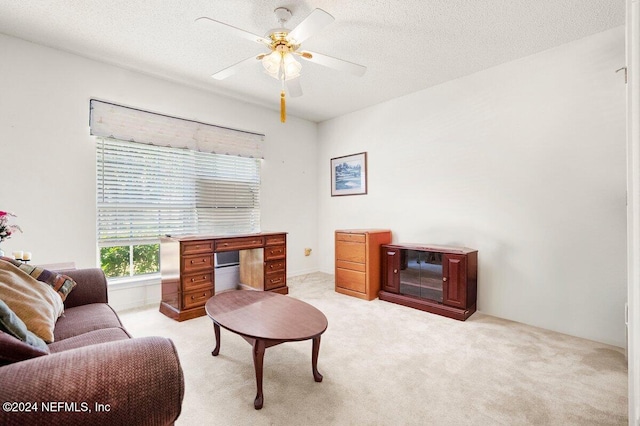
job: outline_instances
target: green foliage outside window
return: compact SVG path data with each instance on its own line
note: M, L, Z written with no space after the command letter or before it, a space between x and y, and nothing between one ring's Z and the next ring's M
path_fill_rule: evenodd
M151 245L139 245L133 247L133 266L134 270L133 275L145 274L159 272L159 244L153 244Z
M101 267L105 274L109 278L122 277L159 272L159 244L150 244L148 245L124 246L106 247L100 248L100 257Z

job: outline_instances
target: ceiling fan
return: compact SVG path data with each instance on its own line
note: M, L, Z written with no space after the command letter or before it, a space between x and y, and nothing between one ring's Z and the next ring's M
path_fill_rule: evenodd
M207 17L196 18L196 22L214 26L219 29L263 45L271 51L248 58L213 74L213 78L220 80L227 78L257 60L261 62L266 73L281 82L281 122L286 122L285 89L293 97L302 96L302 90L299 79L302 66L296 57L321 65L338 70L348 72L357 76L362 76L366 70L364 66L315 52L300 50L302 42L330 23L334 21L334 17L323 10L318 8L313 10L305 19L292 30L285 28L287 21L291 18L292 14L290 10L280 6L274 10L279 27L268 31L264 37Z

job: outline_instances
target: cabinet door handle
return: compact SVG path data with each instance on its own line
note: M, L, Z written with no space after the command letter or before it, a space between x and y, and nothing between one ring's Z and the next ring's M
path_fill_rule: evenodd
M397 274L398 270L396 269L394 269L393 273L394 271L394 274Z
M446 282L447 281L447 277L443 277L443 282Z

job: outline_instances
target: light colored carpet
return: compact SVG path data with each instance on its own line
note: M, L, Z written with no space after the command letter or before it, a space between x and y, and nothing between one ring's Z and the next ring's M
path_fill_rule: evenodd
M329 325L321 340L318 369L324 376L323 383L314 382L311 370L311 341L288 343L266 349L264 361L264 408L258 411L252 408L256 390L251 347L243 338L222 329L220 356L211 356L215 341L211 319L203 317L179 323L160 315L157 306L120 313L124 325L133 336L159 335L171 338L176 344L184 371L186 387L182 413L176 424L257 425L542 425L627 425L627 363L622 349L476 313L465 323L375 299L370 302L335 293L333 275L316 273L289 279L290 295L314 305L327 316Z

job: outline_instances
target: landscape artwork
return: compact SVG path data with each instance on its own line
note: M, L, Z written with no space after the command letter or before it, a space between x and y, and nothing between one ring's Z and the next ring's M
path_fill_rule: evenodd
M344 156L331 159L331 196L352 195L359 195L367 193L367 152Z

